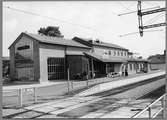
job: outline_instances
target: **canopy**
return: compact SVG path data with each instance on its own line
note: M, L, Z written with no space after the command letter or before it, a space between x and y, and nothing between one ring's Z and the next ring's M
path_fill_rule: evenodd
M92 53L84 52L85 55L89 57L91 57L100 61L107 63L113 62L116 63L123 63L127 62L127 60L122 58L116 57L106 57L98 55L94 53Z

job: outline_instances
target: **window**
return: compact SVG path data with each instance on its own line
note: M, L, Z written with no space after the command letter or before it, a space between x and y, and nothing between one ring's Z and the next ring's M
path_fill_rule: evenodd
M65 65L65 59L63 58L48 58L47 62L48 66L48 80L49 80L64 79L65 73L65 67L64 69Z
M107 52L104 52L104 55L107 55Z
M111 55L111 51L109 51L108 54Z
M130 70L132 70L133 64L130 64Z
M123 56L123 51L121 51L121 56Z
M114 57L116 55L116 51L114 51Z
M117 51L118 57L119 55L119 51Z
M17 50L21 50L28 49L31 47L29 45L25 45L25 46L18 47Z
M125 57L126 56L126 52L124 52Z

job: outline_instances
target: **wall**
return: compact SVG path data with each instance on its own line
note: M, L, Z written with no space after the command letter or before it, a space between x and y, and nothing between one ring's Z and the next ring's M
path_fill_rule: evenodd
M50 45L42 44L40 43L39 49L39 53L40 67L40 82L47 82L48 80L48 72L47 63L47 59L50 57L60 57L64 58L65 56L65 47L63 46L54 45Z
M165 70L166 65L163 63L161 64L150 64L151 70L156 70L157 69L161 70Z
M9 49L10 49L10 76L11 80L17 79L21 80L25 80L25 81L29 80L34 81L34 72L33 68L34 70L33 64L34 66L33 50L33 46L34 48L33 43L34 41L26 36L22 34L15 40L15 41ZM28 73L32 73L32 75L31 75ZM24 67L24 71L23 69Z
M82 55L84 51L85 52L89 52L91 49L84 48L70 47L68 46L66 50L67 50L66 53L68 55Z
M122 63L118 64L119 63L115 64L114 65L114 72L120 73L118 72L120 72L121 64Z
M3 70L2 74L3 72L3 77L5 77L9 75L9 73L10 67L9 69L10 65L10 60L3 60L3 57L2 60L2 69L3 67L2 72Z
M15 51L14 46L11 46L10 49L10 75L11 81L15 79L15 62L14 55Z
M39 42L37 41L33 41L34 45L33 43L34 52L33 50L34 54L33 56L34 58L34 77L35 81L39 81L40 77L40 67L39 62L40 64L39 57Z
M100 55L104 55L105 53L110 57L108 58L113 57L127 58L128 56L127 55L127 51L126 50L122 50L113 48L114 49L110 48L105 47L107 48L97 46L94 46L93 50L94 48L94 53ZM111 55L109 55L109 51L111 51ZM122 56L120 52L123 52L123 56ZM118 56L118 50L120 54ZM115 52L117 54L114 54L114 50ZM125 55L126 52L126 57Z
M15 45L15 67L17 79L25 81L34 81L34 57L33 59L34 54L33 49L34 49L33 44L33 40L24 35L20 38L20 39ZM30 48L25 48L25 46L29 47Z

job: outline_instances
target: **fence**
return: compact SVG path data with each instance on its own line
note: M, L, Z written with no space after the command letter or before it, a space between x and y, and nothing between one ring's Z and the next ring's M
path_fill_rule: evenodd
M162 118L164 118L165 114L165 94L163 95L156 100L141 111L133 116L131 117L134 118L138 118L143 114L148 111L148 117L150 118L154 118L158 116L156 115L159 115L162 111ZM158 111L153 114L152 113L152 109L151 109L155 104L159 102L160 100L161 102L161 106Z
M48 83L43 84L29 85L18 85L17 87L13 86L4 87L3 91L3 95L4 99L5 97L7 98L2 100L7 103L6 99L10 101L12 101L11 105L22 107L24 102L24 106L26 103L26 102L35 103L40 102L40 99L43 98L45 99L46 98L49 96L58 97L69 94L70 95L76 94L78 92L82 91L82 89L86 89L91 86L96 84L101 83L105 81L110 81L108 80L103 80L104 78L102 79L95 79L87 81L69 81L61 82L58 84L54 83L54 82L47 84Z

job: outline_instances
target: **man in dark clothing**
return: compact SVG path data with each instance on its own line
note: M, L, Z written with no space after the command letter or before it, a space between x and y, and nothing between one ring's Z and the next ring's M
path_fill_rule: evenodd
M128 71L126 67L125 72L125 76L128 76Z

